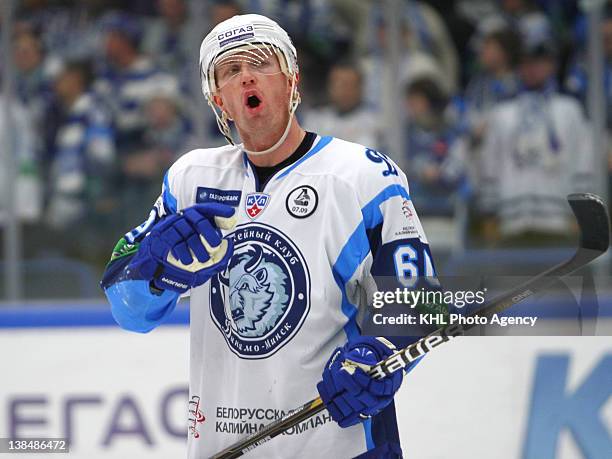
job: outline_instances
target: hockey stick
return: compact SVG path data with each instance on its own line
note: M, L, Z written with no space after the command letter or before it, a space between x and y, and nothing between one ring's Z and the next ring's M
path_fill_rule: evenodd
M489 317L506 309L522 301L533 294L546 288L559 277L570 274L584 266L607 251L610 241L610 223L605 205L598 196L591 194L570 194L567 199L576 217L580 232L579 246L573 257L543 272L506 293L499 296L468 316L469 317L477 315ZM317 397L275 421L267 425L257 432L239 441L212 457L211 459L231 459L239 457L316 414L326 408L321 399ZM442 327L405 348L400 350L371 369L369 373L373 377L379 379L405 367L438 346L465 332L476 325L472 324L453 324Z

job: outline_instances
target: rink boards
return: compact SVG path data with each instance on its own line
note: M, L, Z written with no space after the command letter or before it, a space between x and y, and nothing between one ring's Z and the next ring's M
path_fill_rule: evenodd
M71 458L154 458L184 457L187 419L188 314L184 305L175 313L170 324L144 335L125 332L114 326L106 305L90 307L58 306L53 308L5 309L0 312L0 356L2 364L0 391L0 437L69 437L71 444ZM609 458L612 450L612 342L610 337L567 337L463 337L437 349L424 359L405 381L396 400L404 451L407 458L531 458L536 459ZM208 413L204 407L205 422L215 422L215 413ZM296 406L306 400L296 400Z

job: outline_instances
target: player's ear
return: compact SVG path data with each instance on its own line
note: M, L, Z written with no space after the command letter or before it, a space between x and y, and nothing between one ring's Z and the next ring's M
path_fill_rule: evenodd
M214 95L213 96L213 101L218 108L223 112L227 114L227 112L224 107L224 102L221 96L220 96L216 94Z
M213 101L217 107L219 107L220 110L223 110L224 104L223 105L223 100L219 95L215 94L213 96Z
M220 110L225 117L225 118L229 120L233 120L229 113L224 107L224 103L222 97L214 93L213 97L213 101L214 103Z

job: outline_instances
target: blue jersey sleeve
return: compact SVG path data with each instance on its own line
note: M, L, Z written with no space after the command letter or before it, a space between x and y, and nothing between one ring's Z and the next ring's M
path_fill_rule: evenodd
M119 240L114 249L110 260L107 265L100 284L111 306L111 310L114 318L121 327L128 330L144 333L148 332L163 322L173 311L178 301L179 294L169 291L160 291L150 287L149 281L142 278L137 271L130 269L130 262L138 250L140 244L154 225L165 216L177 212L176 200L170 191L166 174L162 194L157 200L146 221L126 234Z
M433 259L429 245L423 234L408 192L404 186L398 185L398 193L402 200L401 211L392 211L393 207L397 207L399 203L388 206L376 206L381 213L374 224L366 230L372 261L369 274L373 277L376 282L382 284L386 290L398 288L419 289L435 289L439 288ZM420 336L385 336L399 348L403 348L417 340ZM389 240L389 234L394 236Z
M433 260L429 245L409 192L408 182L404 174L390 158L378 152L367 151L368 157L375 165L369 178L370 188L367 201L363 202L362 207L363 224L371 257L369 272L364 272L362 276L370 276L381 290L399 289L423 290L440 289ZM404 348L422 336L384 336L399 348Z

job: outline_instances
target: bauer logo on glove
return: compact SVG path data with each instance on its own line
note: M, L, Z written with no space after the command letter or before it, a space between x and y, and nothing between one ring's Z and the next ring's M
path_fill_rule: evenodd
M348 427L356 424L377 414L391 402L403 379L403 371L397 371L382 379L376 379L368 374L371 368L379 362L392 355L395 350L395 346L385 338L361 336L350 341L341 348L336 349L326 365L322 375L322 381L318 383L317 389L331 416L341 427Z

